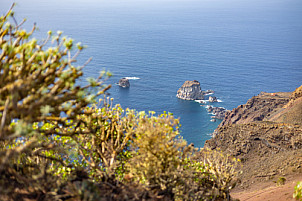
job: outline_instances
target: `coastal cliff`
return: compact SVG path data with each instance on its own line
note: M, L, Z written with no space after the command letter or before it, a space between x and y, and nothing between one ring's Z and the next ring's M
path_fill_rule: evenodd
M188 100L200 100L204 99L204 96L200 86L200 83L196 80L192 80L194 81L185 81L185 83L181 86L177 92L177 93L176 97L181 99Z
M257 96L255 96L248 100L246 104L238 106L231 111L227 111L225 118L221 123L219 127L226 125L237 124L241 124L253 122L264 121L275 115L277 113L289 102L290 98L291 92L268 93L262 92Z
M293 92L286 92L268 93L262 92L258 95L248 100L246 104L240 106L227 113L224 119L215 131L212 139L205 142L205 147L212 149L219 149L225 153L237 158L241 160L242 164L240 177L241 183L235 188L240 189L246 189L254 184L266 182L271 184L281 177L293 177L302 175L302 85Z

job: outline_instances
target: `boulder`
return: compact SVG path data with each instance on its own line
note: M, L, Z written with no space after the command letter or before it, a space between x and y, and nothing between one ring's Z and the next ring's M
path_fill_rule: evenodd
M212 90L207 90L203 92L205 96L206 95L209 95L214 93L214 91Z
M209 102L217 102L217 98L214 96L209 96Z
M128 79L126 78L122 78L122 80L121 78L117 84L122 87L125 88L130 87L130 83Z
M200 100L204 99L204 96L200 86L200 83L196 80L192 80L194 81L185 81L185 82L177 92L177 93L176 97L181 99L188 100Z
M226 113L229 111L222 107L215 107L209 106L207 110L208 112L213 114L215 116L212 116L212 118L224 120Z

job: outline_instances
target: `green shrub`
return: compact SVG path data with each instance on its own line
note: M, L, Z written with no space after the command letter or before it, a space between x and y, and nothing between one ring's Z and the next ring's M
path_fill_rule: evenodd
M136 137L133 142L132 147L132 157L127 165L129 169L129 173L133 179L145 185L146 188L166 198L181 200L202 200L225 199L229 198L229 191L234 185L234 178L237 174L235 170L237 161L224 156L220 153L216 151L211 151L206 149L198 150L191 145L187 145L185 141L179 136L178 127L178 120L169 115L164 114L157 117L151 116L151 117L141 114L139 118L138 126L135 132Z
M277 181L276 180L276 185L279 186L284 185L286 181L286 178L283 177L279 177Z
M296 185L294 190L295 190L293 194L293 198L295 198L297 200L301 201L302 199L302 182L301 181L296 184L298 185Z

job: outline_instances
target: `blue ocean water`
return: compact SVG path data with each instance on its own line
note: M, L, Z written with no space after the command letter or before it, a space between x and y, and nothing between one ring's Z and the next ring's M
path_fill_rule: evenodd
M215 96L223 101L212 105L231 109L245 103L248 99L262 91L270 92L281 91L292 91L302 84L302 0L296 0L147 0L68 0L60 1L16 0L16 17L20 20L26 17L29 21L23 26L29 30L35 21L39 28L35 38L45 38L48 30L63 30L64 34L89 46L78 60L80 66L90 57L94 58L84 70L84 77L96 77L101 70L106 69L111 71L114 75L107 83L113 85L109 92L115 103L120 103L124 107L147 111L151 110L160 113L164 111L172 112L182 122L181 135L189 142L201 147L220 122L210 122L211 118L204 106L196 102L177 99L175 95L179 87L187 80L198 80L203 90L210 89L215 91ZM132 86L128 89L120 88L114 84L122 77L140 78L130 80ZM13 2L8 0L0 0L0 12L5 13Z

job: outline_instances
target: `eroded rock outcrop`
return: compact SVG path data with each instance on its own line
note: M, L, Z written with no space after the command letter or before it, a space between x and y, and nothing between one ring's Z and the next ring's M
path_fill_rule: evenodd
M200 100L204 99L204 96L200 86L200 83L196 80L192 80L194 81L185 81L185 82L177 92L177 93L176 97L181 99L188 100Z
M121 78L117 84L122 87L125 88L126 88L130 87L130 83L128 79L126 78L122 78L122 80Z

